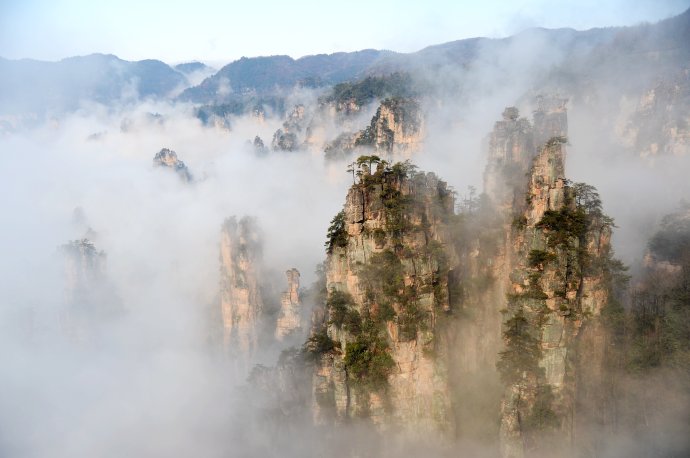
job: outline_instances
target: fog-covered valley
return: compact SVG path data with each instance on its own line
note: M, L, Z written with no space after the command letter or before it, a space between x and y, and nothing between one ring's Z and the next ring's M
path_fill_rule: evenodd
M198 62L172 66L159 61L131 61L97 54L52 62L0 59L0 137L3 222L0 241L0 456L420 456L684 456L689 451L690 259L690 181L690 11L657 23L582 31L533 28L509 37L466 39L407 53L372 50L295 58L284 56L242 58L217 69Z

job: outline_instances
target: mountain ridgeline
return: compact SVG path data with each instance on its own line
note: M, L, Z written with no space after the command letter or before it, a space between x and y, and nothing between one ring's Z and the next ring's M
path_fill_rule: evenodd
M423 100L434 106L444 106L452 100L465 104L475 103L480 94L491 94L497 87L514 87L518 95L530 93L535 88L565 95L571 100L571 109L598 121L588 127L601 132L615 144L645 155L682 154L688 150L688 74L690 15L689 11L655 24L577 31L570 29L530 29L510 37L499 39L473 38L428 47L410 54L374 50L306 56L296 59L286 56L243 57L216 71L198 62L180 64L173 67L156 60L129 62L110 55L96 54L53 62L0 59L0 129L11 131L33 123L35 119L73 112L93 103L105 105L130 105L138 100L161 101L192 105L203 124L231 128L239 116L250 114L284 117L293 109L294 94L312 90L319 101L316 106L329 106L342 115L357 113L367 106L391 98ZM357 129L347 129L343 138L323 138L317 146L336 156L357 143L356 132L367 127L361 124ZM517 50L534 49L533 54L512 57ZM194 75L209 75L200 84Z

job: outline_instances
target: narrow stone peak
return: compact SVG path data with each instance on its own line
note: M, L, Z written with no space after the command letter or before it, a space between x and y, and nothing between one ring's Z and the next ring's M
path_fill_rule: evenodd
M190 182L194 179L183 161L179 160L176 152L167 148L163 148L154 156L153 161L154 166L168 168L176 172L181 179L186 182Z
M502 114L502 120L496 122L488 140L488 160L484 175L484 190L496 205L504 209L509 209L517 204L523 197L527 190L524 176L528 173L534 176L539 176L548 181L558 175L562 176L565 151L564 145L567 141L567 113L566 106L567 100L556 97L539 96L535 101L537 108L534 112L532 122L519 115L519 110L515 107L507 107ZM546 152L541 162L535 163L534 158ZM561 148L554 147L561 144Z
M454 260L449 225L454 206L453 194L446 184L432 173L419 172L409 163L388 164L375 156L363 156L358 161L362 167L359 182L350 187L343 210L333 220L328 234L326 272L327 305L322 321L315 323L309 345L317 360L313 382L314 397L313 414L317 423L338 423L366 416L382 431L396 424L413 436L445 436L453 429L446 361L447 343L440 327L450 312L449 295L449 267Z
M281 341L291 334L300 331L302 327L301 318L301 304L299 295L300 279L300 273L295 267L286 271L286 275L288 282L288 289L284 291L281 297L281 307L279 316L276 324L275 337L277 340Z
M260 289L260 269L262 250L261 236L254 219L245 216L238 221L235 217L228 218L223 224L221 230L220 256L221 270L220 288L221 292L221 311L223 323L224 346L229 353L238 355L246 359L250 358L257 349L260 316L263 309L263 301Z

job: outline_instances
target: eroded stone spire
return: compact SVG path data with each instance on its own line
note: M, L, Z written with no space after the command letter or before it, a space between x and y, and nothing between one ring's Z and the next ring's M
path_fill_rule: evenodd
M276 325L275 336L277 340L282 340L289 335L301 329L301 320L300 313L301 305L299 296L300 274L296 267L286 271L288 283L288 289L282 294L281 301L281 308L279 317Z

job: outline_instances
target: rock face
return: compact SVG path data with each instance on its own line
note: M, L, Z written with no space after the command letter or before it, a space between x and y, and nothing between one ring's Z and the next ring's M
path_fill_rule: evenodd
M277 340L281 341L294 332L301 330L301 304L299 294L300 280L300 274L297 269L293 268L286 272L288 283L288 290L283 293L281 299L281 307L279 316L276 324L275 337Z
M166 148L162 148L154 157L153 162L154 166L162 167L166 167L176 172L181 179L186 182L192 181L192 176L184 162L178 159L176 152Z
M411 154L418 150L421 142L423 127L420 105L415 99L406 99L392 98L383 101L372 120L370 125L362 133L356 144L372 146L378 152L384 155L409 158Z
M326 270L328 297L325 314L317 314L308 347L316 356L313 386L313 415L317 423L337 423L360 417L368 418L381 429L400 428L416 437L446 435L454 429L450 408L449 380L446 373L447 343L443 331L449 304L449 267L452 263L449 224L455 200L445 183L432 174L418 173L409 165L400 163L390 166L382 162L374 171L365 168L361 181L349 190L344 210L336 216L329 230L328 255Z
M261 240L255 221L245 216L239 221L234 217L228 219L222 224L220 252L221 272L220 285L224 343L225 348L232 354L237 354L246 358L252 357L257 348L260 316L264 307L259 284L259 267L261 256Z
M282 128L277 130L274 134L272 142L272 149L275 151L286 151L290 152L300 149L304 139L304 135L305 127L308 123L306 118L304 105L299 104L295 106L291 112L287 116Z
M357 160L359 181L349 190L343 211L336 215L329 229L325 269L327 298L324 307L315 309L307 351L313 356L312 413L317 424L334 424L365 417L381 430L402 431L409 437L446 437L494 446L500 437L497 453L505 457L541 456L594 450L592 428L609 428L610 407L600 393L608 389L605 370L607 331L601 316L610 296L613 259L610 247L612 220L603 214L599 196L593 187L567 180L564 167L567 137L567 115L563 98L539 98L532 122L519 116L517 108L507 108L489 138L489 161L485 174L486 195L464 199L459 214L455 214L453 193L435 175L416 172L408 162L391 165L375 156L362 156Z
M372 150L381 157L394 158L409 158L421 148L424 130L422 112L417 100L410 98L389 98L382 101L370 123L366 128L358 132L345 132L326 145L324 150L327 158L331 159L349 156L357 150Z
M502 330L504 346L498 355L497 365L505 388L501 409L500 441L502 457L518 457L534 454L554 453L559 446L566 450L572 447L577 433L577 406L585 395L579 389L580 372L587 371L590 389L594 387L603 362L602 332L597 319L608 300L609 286L605 281L604 271L610 258L611 220L602 214L600 201L593 187L582 184L573 184L565 178L564 164L567 124L563 101L542 99L534 118L534 125L518 117L517 109L507 109L490 138L490 161L486 173L487 191L502 212L505 223L505 247L499 257L502 268L496 272L506 291L502 312L504 316ZM527 187L520 182L526 171L528 175Z
M685 155L690 154L690 116L687 109L690 99L690 69L686 69L660 82L641 96L634 111L628 118L621 130L621 140L624 145L631 148L642 157L651 157L659 155Z
M496 205L504 211L520 204L526 190L525 177L539 148L548 142L567 142L567 116L565 105L567 100L553 97L538 97L537 108L534 114L533 125L528 119L519 116L518 108L509 107L504 110L502 120L495 123L494 129L489 137L488 161L484 176L484 190Z

